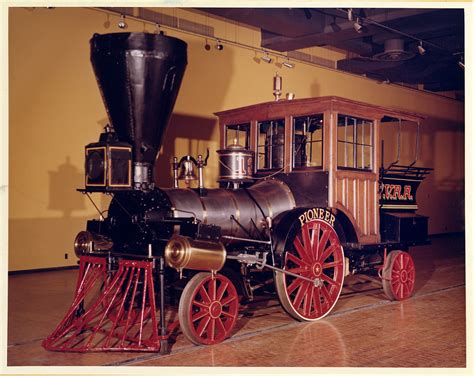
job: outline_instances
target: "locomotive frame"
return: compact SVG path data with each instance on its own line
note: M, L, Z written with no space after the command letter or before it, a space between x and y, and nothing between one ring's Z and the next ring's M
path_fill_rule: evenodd
M427 218L416 213L416 189L431 169L414 166L416 161L404 167L396 161L385 168L382 164L380 126L385 119L419 123L424 116L335 97L327 97L269 102L216 113L220 129L220 188L211 189L204 187L203 172L208 158L186 156L172 160L173 188L155 187L153 165L178 92L186 63L186 45L182 41L159 34L117 33L93 36L91 40L91 59L111 125L106 127L98 142L86 145L85 188L79 190L89 197L95 192L111 195L112 199L106 216L99 210L99 219L88 220L86 230L79 233L74 243L80 267L74 299L63 320L42 344L46 349L56 351L169 351L168 337L179 326L187 339L196 344L216 344L231 336L238 315L239 301L273 286L284 310L294 319L313 322L329 314L336 304L346 275L376 271L381 278L384 290L390 300L407 299L414 291L415 266L407 248L427 242ZM179 297L178 320L167 324L166 309ZM179 188L178 181L199 180L197 188ZM193 173L193 165L198 166L199 178Z

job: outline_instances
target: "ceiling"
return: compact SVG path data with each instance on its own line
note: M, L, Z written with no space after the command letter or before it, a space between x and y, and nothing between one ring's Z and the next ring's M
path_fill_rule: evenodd
M283 53L315 46L330 46L346 52L346 58L337 61L337 69L373 78L381 81L416 85L423 84L424 89L437 92L444 91L464 91L464 69L458 63L464 56L464 9L433 9L329 8L201 8L202 11L257 28L261 29L261 47ZM425 53L420 53L419 49L420 41ZM362 27L358 32L356 22Z

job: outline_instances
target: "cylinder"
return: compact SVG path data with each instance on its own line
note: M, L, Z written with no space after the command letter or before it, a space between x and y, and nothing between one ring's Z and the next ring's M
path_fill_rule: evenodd
M211 242L196 240L186 237L178 235L174 235L168 242L165 249L165 260L168 265L178 270L189 269L195 270L218 271L223 267L226 259L226 251L224 246L219 242Z
M239 183L248 181L252 181L254 161L254 152L246 149L238 144L233 144L224 149L217 151L219 160L219 182L230 182Z
M97 253L104 252L111 250L113 246L113 242L108 238L100 234L95 233L88 231L80 231L76 236L74 243L74 249L75 253L78 258L84 255L97 252Z

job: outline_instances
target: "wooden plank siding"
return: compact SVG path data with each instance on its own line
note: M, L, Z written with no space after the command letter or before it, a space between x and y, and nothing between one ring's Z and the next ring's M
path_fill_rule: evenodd
M337 170L334 175L333 193L334 201L333 207L343 211L356 226L356 230L360 243L364 244L378 242L380 236L379 232L378 209L378 178L376 174L372 173L363 173L351 171Z

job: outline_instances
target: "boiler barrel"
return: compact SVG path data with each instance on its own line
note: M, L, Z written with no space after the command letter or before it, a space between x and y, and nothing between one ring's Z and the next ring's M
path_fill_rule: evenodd
M256 226L260 232L265 230L267 217L273 218L283 211L290 210L295 207L295 201L293 195L287 185L281 181L272 179L260 182L247 189L230 190L224 189L209 189L206 195L200 196L195 190L187 189L163 189L171 202L173 208L175 208L174 217L180 218L193 216L204 223L220 226L222 235L248 238L250 234L257 237Z

